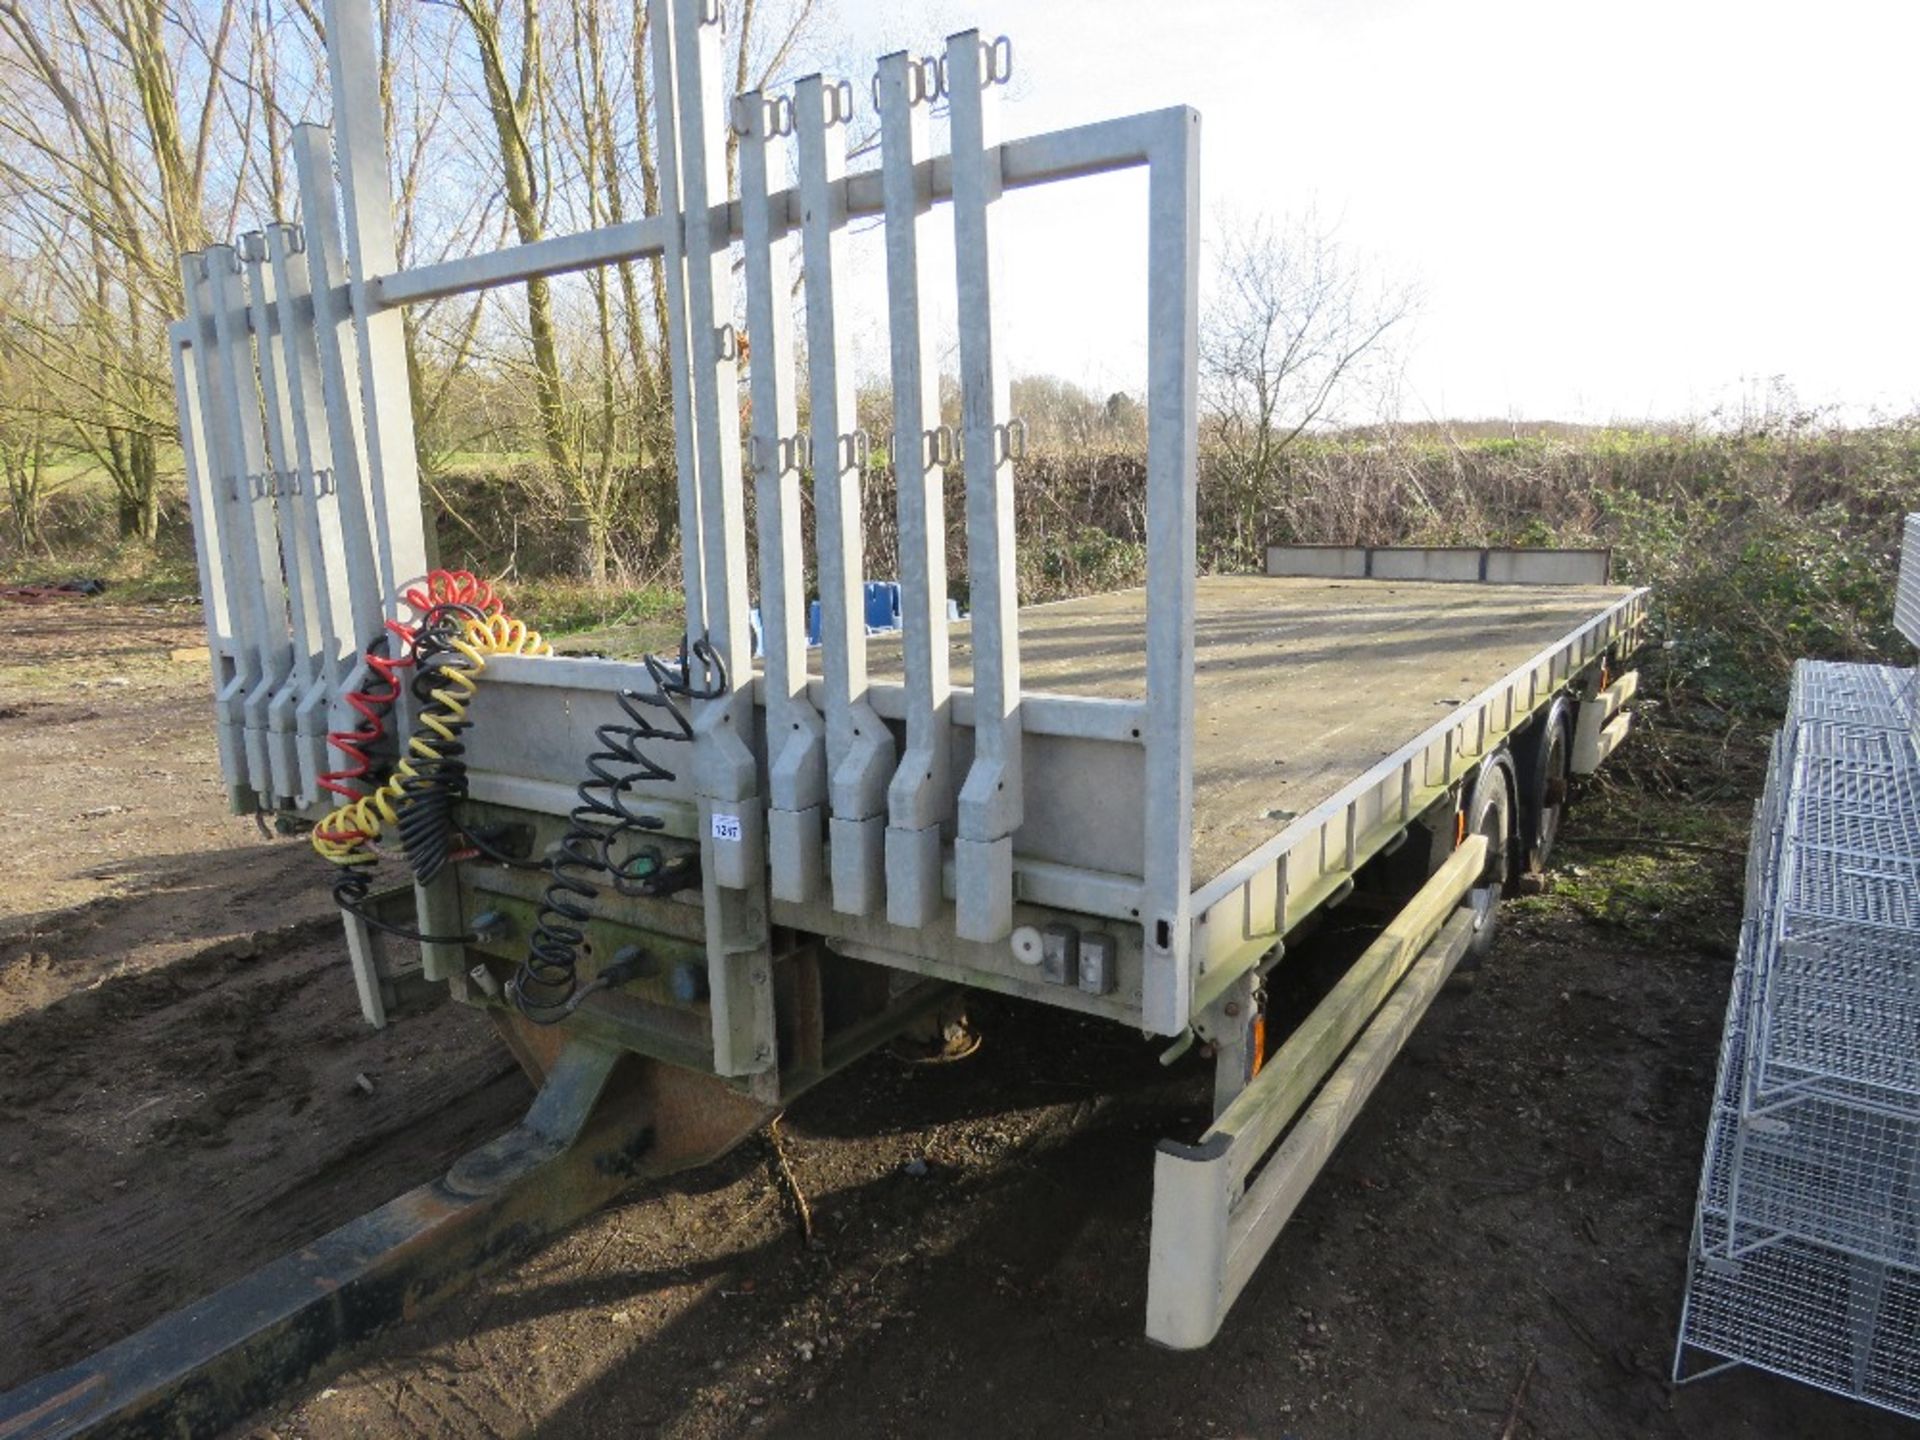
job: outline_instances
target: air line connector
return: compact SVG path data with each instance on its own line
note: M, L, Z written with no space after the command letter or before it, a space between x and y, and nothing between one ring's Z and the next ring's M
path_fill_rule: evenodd
M658 973L659 962L652 952L637 944L629 944L616 951L608 965L601 970L596 979L605 981L608 986L621 985L637 978L646 978Z
M510 918L499 910L488 909L474 916L472 922L473 942L480 944L494 944L509 938L512 928Z

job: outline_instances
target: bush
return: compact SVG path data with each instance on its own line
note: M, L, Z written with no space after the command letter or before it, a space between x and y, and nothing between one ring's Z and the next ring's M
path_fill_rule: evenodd
M1911 658L1890 624L1903 518L1920 505L1920 423L1855 430L1810 427L1722 432L1693 428L1518 437L1314 440L1296 446L1265 497L1265 534L1277 540L1372 544L1604 545L1613 549L1616 580L1654 586L1656 626L1670 644L1668 676L1717 704L1768 709L1781 703L1788 668L1797 657L1897 661ZM1227 527L1203 524L1203 566L1248 568L1253 557L1222 552L1218 544Z
M1199 567L1213 573L1259 569L1268 542L1611 546L1616 580L1653 585L1668 683L1723 707L1766 711L1778 705L1794 658L1911 660L1890 622L1902 518L1920 506L1920 419L1854 430L1800 421L1725 431L1694 427L1630 430L1545 426L1501 433L1485 426L1362 431L1297 440L1266 477L1236 474L1221 454L1204 454L1197 498ZM630 522L615 535L616 560L629 588L595 591L576 582L582 545L561 489L538 463L466 467L428 487L443 562L513 579L531 616L556 633L633 625L668 628L678 589L677 530L670 507L644 498L669 493L665 476L634 473ZM1021 600L1031 603L1144 583L1147 480L1138 447L1113 451L1037 446L1016 468L1014 492ZM182 506L168 509L158 560L120 548L96 496L60 494L48 508L46 529L59 558L0 554L4 570L179 578L192 562ZM897 574L898 544L892 472L877 462L864 479L865 568L871 577ZM964 484L957 466L947 473L946 514L950 594L967 604ZM812 540L811 489L802 486L804 522ZM750 486L746 527L755 534Z

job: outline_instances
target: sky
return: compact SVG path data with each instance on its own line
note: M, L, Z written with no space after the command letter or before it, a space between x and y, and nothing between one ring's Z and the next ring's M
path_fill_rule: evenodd
M835 24L875 53L904 45L920 53L967 25L1012 38L1016 73L1001 105L1005 138L1184 102L1202 113L1202 197L1208 237L1235 217L1313 213L1372 274L1417 286L1423 298L1394 405L1401 417L1611 421L1700 418L1757 404L1778 375L1805 406L1836 406L1848 420L1920 410L1920 268L1914 256L1920 196L1911 175L1920 129L1920 6L1903 0L1821 0L1821 4L1715 0L1530 0L835 0ZM1057 373L1100 391L1144 385L1144 180L1104 177L1011 197L1002 220L1004 342L1015 370Z

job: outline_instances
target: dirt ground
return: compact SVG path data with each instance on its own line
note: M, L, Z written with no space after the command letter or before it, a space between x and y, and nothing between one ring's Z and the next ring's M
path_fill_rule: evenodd
M1472 982L1445 993L1207 1352L1158 1352L1141 1339L1152 1143L1201 1122L1208 1079L1197 1057L1163 1070L1153 1047L1116 1028L991 1000L974 1007L986 1044L972 1061L928 1069L876 1055L804 1098L781 1125L788 1160L813 1209L817 1243L804 1247L771 1143L762 1135L707 1169L643 1189L435 1316L397 1332L238 1432L261 1437L1068 1435L1364 1437L1879 1437L1912 1430L1870 1410L1751 1372L1667 1385L1700 1148L1730 961L1755 736L1661 727L1657 712L1612 779L1573 814L1551 894L1510 905L1501 946ZM203 664L168 657L200 641L196 611L78 601L0 611L10 641L0 683L0 1388L68 1362L435 1173L463 1149L509 1125L529 1094L479 1016L442 1005L376 1034L361 1025L319 864L299 841L271 840L222 808ZM1658 853L1625 840L1651 833L1682 844Z
M71 1361L411 1185L512 1122L529 1090L502 1052L445 1006L378 1034L360 1021L324 876L303 842L265 839L250 818L226 815L211 735L207 662L169 657L204 642L197 609L70 602L0 608L9 637L0 682L0 1231L0 1388Z

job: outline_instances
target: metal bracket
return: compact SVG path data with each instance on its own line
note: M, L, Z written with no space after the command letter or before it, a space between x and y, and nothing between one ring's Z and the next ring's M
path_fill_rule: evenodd
M982 88L1009 82L1012 72L1013 56L1011 38L1003 33L990 42L982 41Z
M909 106L934 102L951 97L947 56L942 54L910 59L908 63ZM1008 83L1012 74L1013 54L1010 37L1004 34L991 41L981 41L981 89ZM879 107L879 80L876 74L872 86L875 108Z
M1013 53L1010 36L1003 34L990 41L981 41L981 90L1009 82L1012 73ZM930 100L950 96L950 89L947 56L942 55L911 63L915 66L929 67L934 75L931 84L926 86L926 98Z
M869 433L863 427L837 437L837 457L840 462L839 468L843 472L850 469L865 469L871 460L871 445Z
M929 469L951 465L955 457L955 435L951 427L943 424L935 429L923 431L921 437L922 467ZM884 452L888 465L898 467L898 435L888 435L884 445Z
M1190 1029L1203 1041L1210 1044L1219 1044L1233 1036L1247 1016L1243 1006L1249 1004L1256 1011L1264 1005L1264 987L1256 975L1249 999L1228 994L1224 995L1214 1004L1194 1012Z
M1014 461L1024 461L1026 457L1028 429L1025 420L1015 417L994 427L996 465Z
M779 437L770 442L774 474L779 475L799 470L811 465L811 441L804 433L786 437ZM756 435L749 435L747 442L748 464L750 469L757 471L762 467L762 439Z
M825 124L829 129L836 125L849 123L854 115L854 92L852 82L844 79L823 87Z
M761 134L769 140L792 135L794 127L792 100L787 96L762 97L759 119ZM730 127L735 134L743 137L753 134L755 117L752 112L750 95L735 96L731 110Z
M937 56L929 56L907 59L906 66L908 104L910 108L925 103L931 103L944 94L943 61ZM877 72L870 83L871 94L875 110L881 108L880 77Z

